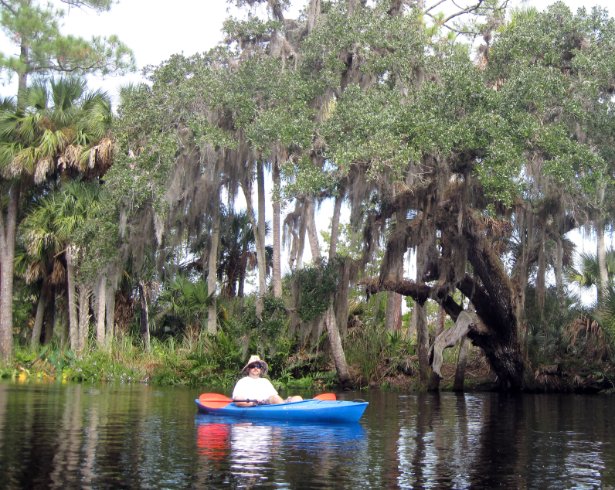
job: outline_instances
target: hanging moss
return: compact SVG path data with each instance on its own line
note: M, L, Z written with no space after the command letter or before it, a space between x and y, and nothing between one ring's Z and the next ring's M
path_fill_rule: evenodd
M310 322L316 319L324 313L330 304L331 298L335 291L337 286L338 268L335 263L325 263L324 261L319 264L310 266L293 273L292 278L297 291L296 304L297 313L303 322Z

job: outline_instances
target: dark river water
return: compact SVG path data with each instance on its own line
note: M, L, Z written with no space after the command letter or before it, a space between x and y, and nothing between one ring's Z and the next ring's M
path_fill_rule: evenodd
M145 386L23 385L0 383L0 488L171 488L321 488L525 488L548 489L577 488L611 488L615 486L615 397L536 395L511 396L487 393L426 395L368 392L339 394L339 399L364 399L371 402L359 424L315 425L236 421L197 414L194 402L199 390Z

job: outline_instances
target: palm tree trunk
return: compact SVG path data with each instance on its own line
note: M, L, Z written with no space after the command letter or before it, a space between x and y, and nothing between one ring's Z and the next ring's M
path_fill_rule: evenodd
M387 245L382 268L381 277L385 277L389 280L397 282L403 279L404 271L404 255L408 248L408 240L404 231L407 225L407 219L404 211L399 210L395 212L395 218L390 225L391 233L391 237ZM402 295L393 291L388 291L386 295L385 325L388 332L396 332L401 330L402 302Z
M341 208L344 196L342 192L335 198L333 213L331 221L331 232L330 236L329 257L329 262L336 256L337 252L337 245L339 237L339 229L341 213Z
M266 264L265 241L265 203L264 180L264 170L262 162L257 162L257 206L258 216L255 216L252 198L252 183L248 180L242 182L242 188L245 197L248 216L255 232L254 235L257 261L258 281L258 288L256 300L256 314L258 318L262 317L264 306L263 297L265 293L266 285Z
M321 7L321 0L310 0L307 10L307 25L308 35L313 30L320 15Z
M598 301L601 302L606 296L606 292L608 288L608 274L606 254L606 249L604 229L605 228L603 219L599 219L596 223L597 258L599 275L598 288Z
M335 295L335 299L334 304L336 312L336 321L340 334L344 339L347 333L349 307L348 300L349 290L351 261L349 259L345 259L339 268L340 272L337 289Z
M148 289L147 284L143 281L139 281L139 289L141 306L140 323L140 331L144 346L145 351L149 352L151 350L150 335L149 316L148 293Z
M528 349L527 340L527 326L525 316L526 290L528 282L529 268L529 252L534 242L534 238L533 234L535 229L533 213L529 212L525 209L519 208L516 213L517 215L517 222L516 226L518 235L523 238L520 242L520 253L512 273L512 282L516 297L515 306L515 315L517 319L519 344L521 348L523 357L527 358Z
M402 306L402 296L395 292L387 292L386 295L387 299L385 316L386 328L388 332L397 332L401 330Z
M70 349L77 353L79 344L79 336L77 312L75 274L73 260L74 248L69 245L65 252L67 267L67 287L68 309L68 315L69 343Z
M263 299L266 292L266 266L265 239L265 200L264 177L264 164L260 159L257 163L257 208L258 214L257 218L258 222L256 230L258 238L256 241L257 252L258 280L258 286L256 312L259 319L262 315L264 307Z
M345 356L339 331L336 320L335 312L332 303L325 314L325 321L333 359L340 382L341 386L347 386L350 381L350 377L347 362Z
M605 220L601 215L595 221L596 233L598 271L599 275L597 287L598 293L598 300L599 304L606 296L606 292L608 287L608 274L606 258L606 250L604 234L605 224ZM597 190L599 206L599 210L603 207L605 198L606 187L606 183L600 182Z
M423 304L416 302L414 306L413 313L414 324L417 334L417 340L419 367L419 376L421 386L428 387L431 372L432 372L429 361L429 334L426 313ZM424 268L427 244L424 242L418 245L416 254L417 272L417 277L420 278L424 275Z
M538 250L538 266L536 276L536 298L540 313L542 319L546 293L546 283L545 279L546 273L546 262L545 239L545 232L543 227L540 232L541 235L539 239Z
M26 102L26 93L28 82L29 71L25 71L18 74L17 106L18 110L24 109ZM26 41L20 44L20 60L24 67L28 67L31 63L29 57L29 49Z
M8 193L8 204L5 217L3 210L0 214L0 359L4 361L9 361L12 355L13 339L12 335L13 327L13 284L14 268L15 234L20 191L19 186L11 186Z
M348 14L351 15L355 14L361 5L361 0L347 0L348 8Z
M101 350L105 344L105 321L106 299L106 293L107 287L106 282L106 275L101 273L98 283L97 300L96 331L97 347Z
M217 274L218 252L220 237L220 213L219 206L215 206L213 210L211 238L210 239L210 247L208 257L208 274L207 279L208 293L210 300L208 308L208 315L207 332L212 335L217 334Z
M272 232L273 240L273 245L272 284L273 294L275 298L282 298L281 263L281 206L279 192L281 186L279 162L277 158L273 161L272 172L273 185L275 190L272 204L273 216L273 228Z
M564 282L563 278L564 274L564 250L562 240L559 235L556 242L556 254L554 268L555 274L556 292L559 305L562 307L564 306L565 293L564 290Z
M46 309L48 300L49 288L47 279L45 276L41 287L41 291L37 305L37 307L30 345L32 349L36 349L40 344L40 340L42 332L42 328Z
M414 323L417 334L417 340L419 367L419 376L421 386L426 387L428 386L431 371L429 363L429 336L427 320L424 306L417 302L414 307L413 314Z
M246 274L248 263L247 252L248 254L248 247L245 243L242 250L242 254L241 263L239 269L238 278L237 297L242 298L244 297L244 289Z
M340 285L337 289L337 293L333 297L330 305L325 316L325 320L332 354L340 382L344 385L350 383L350 376L340 333L338 318L347 318L348 304L347 300L348 292L348 268L346 264L340 266L342 274L341 275ZM337 255L337 240L341 208L341 198L339 195L335 203L331 226L332 228L331 239L329 249L329 262ZM346 321L343 328L346 330Z
M43 344L47 344L52 341L53 337L57 333L55 327L56 321L60 313L56 309L56 304L57 302L55 288L51 288L48 297L46 309L44 317L44 325L46 325L43 334ZM61 340L59 344L63 347L66 343Z
M396 332L401 330L402 304L402 295L393 291L386 292L386 307L385 318L386 328L388 332ZM403 261L403 249L389 258L388 273L389 277L395 280L399 280L403 279L404 264Z
M294 252L293 254L294 260L294 270L300 270L303 266L303 259L305 247L306 228L305 213L305 206L302 210L301 222L299 226L296 243L296 248L293 243Z
M105 328L106 332L105 337L107 346L111 346L113 341L115 338L115 298L116 290L114 286L110 285L106 294L106 326Z
M91 291L88 285L81 285L79 288L79 327L78 352L83 353L86 348L89 330L89 322L90 318L89 307Z
M306 220L306 229L313 262L317 264L321 257L319 245L318 234L315 222L314 200L312 196L306 199L307 210L305 214Z

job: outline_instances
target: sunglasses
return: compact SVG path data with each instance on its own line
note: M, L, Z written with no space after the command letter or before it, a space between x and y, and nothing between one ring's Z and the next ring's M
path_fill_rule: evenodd
M253 368L261 369L263 368L262 364L258 363L254 363L256 364L252 364L248 365L248 369L255 369Z

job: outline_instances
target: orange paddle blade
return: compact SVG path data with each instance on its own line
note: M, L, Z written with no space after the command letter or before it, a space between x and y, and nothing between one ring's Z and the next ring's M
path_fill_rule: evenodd
M199 396L199 402L204 405L208 403L219 403L223 402L226 404L232 402L232 399L224 395L216 393L204 393Z
M321 393L323 394L316 395L314 398L314 399L319 400L326 400L333 401L337 399L335 394L333 393Z
M201 401L199 398L200 405L203 407L210 409L216 409L223 408L229 405L230 405L231 402L225 401Z

